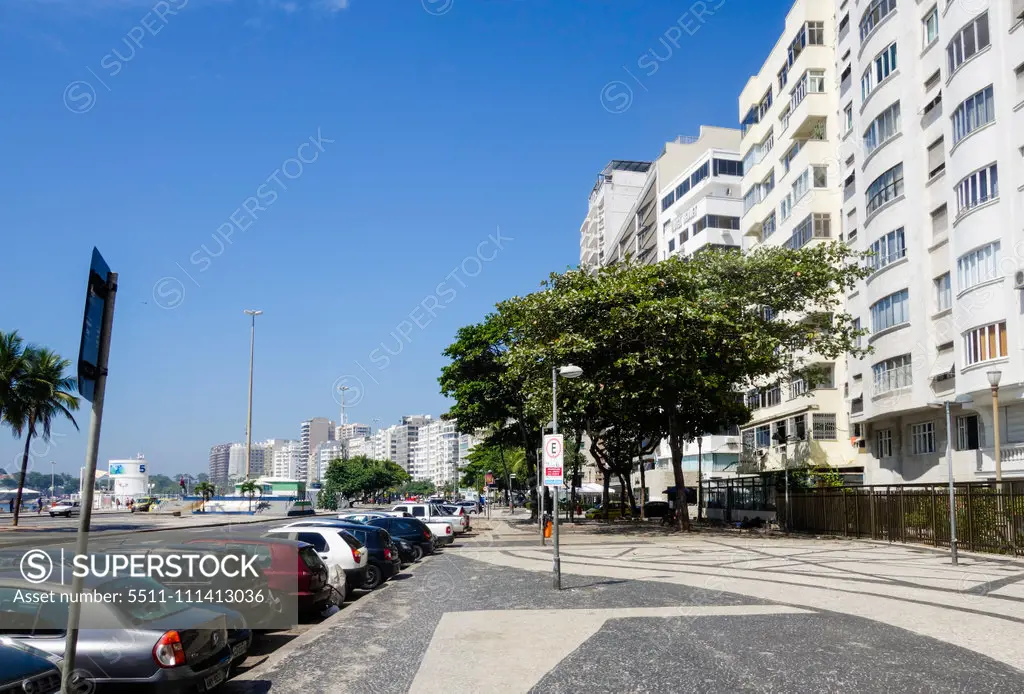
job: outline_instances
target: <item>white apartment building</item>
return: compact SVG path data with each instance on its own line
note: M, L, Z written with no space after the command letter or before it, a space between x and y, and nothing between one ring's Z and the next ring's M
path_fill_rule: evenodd
M324 477L330 462L336 459L345 459L349 457L348 453L349 449L348 444L348 440L343 441L333 440L320 443L313 454L313 458L316 462L318 471L318 480L322 481Z
M275 440L273 450L273 477L281 479L305 479L298 476L302 460L302 444L298 441L287 441Z
M742 164L740 151L741 131L734 129L702 126L697 138L681 138L667 144L657 163L657 259L662 260L675 255L688 257L705 248L741 248L740 221L743 210L741 190Z
M746 250L765 245L799 248L838 236L842 198L836 153L841 142L835 57L836 33L835 7L829 3L797 0L786 16L785 29L758 73L749 79L739 98L743 160L743 213L740 226ZM747 393L747 403L754 410L752 420L741 428L743 451L738 469L747 472L807 464L835 466L847 473L851 482L858 482L863 472L863 458L852 444L841 383L845 383L845 361L811 360L810 365L826 373L812 382L797 376L787 382L770 384Z
M244 480L246 476L246 443L232 443L229 454L228 478L232 481ZM251 447L250 474L251 479L262 476L266 460L266 449L263 445L254 442Z
M369 437L372 433L372 429L370 425L358 423L346 423L336 427L334 439L340 441L346 441L350 439Z
M589 197L588 211L580 230L580 266L586 268L596 268L607 264L614 237L620 229L629 211L640 194L651 166L651 162L612 160L600 173Z
M297 478L310 482L317 481L318 466L311 464L313 454L320 443L334 439L335 429L335 423L325 418L319 417L302 422L300 426L300 440L302 451L300 462L296 470Z
M1024 134L1024 0L953 2L945 0L837 0L834 5L839 29L834 58L839 81L840 145L837 156L843 177L842 231L853 249L875 252L868 262L873 273L847 296L847 309L871 333L865 339L874 352L863 359L848 359L847 386L851 428L866 466L868 483L935 482L948 479L944 457L947 434L944 413L928 403L956 399L969 401L955 409L953 422L954 474L961 482L994 478L994 435L990 375L998 372L1000 439L1004 476L1024 476L1024 324L1021 317L1024 300ZM826 46L832 35L826 20Z
M413 464L410 473L414 479L431 481L439 489L450 483L457 482L459 453L459 435L454 420L434 420L418 428L413 460Z

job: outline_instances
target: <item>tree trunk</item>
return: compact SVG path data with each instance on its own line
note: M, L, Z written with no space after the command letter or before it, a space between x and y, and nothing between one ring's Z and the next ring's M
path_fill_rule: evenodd
M603 470L604 483L604 487L601 498L601 511L604 515L604 522L608 523L608 505L611 504L611 494L608 493L608 488L611 484L611 472L607 470Z
M569 517L571 522L575 522L576 495L577 479L581 476L580 463L580 454L582 446L582 431L578 430L574 434L574 449L571 470L571 485L570 494Z
M702 520L702 457L702 437L698 437L697 441L698 445L698 475L697 498L697 517L698 521Z
M637 506L636 501L635 494L632 488L631 479L631 473L625 477L625 483L629 485L627 486L629 504L630 516L632 516L633 509ZM620 474L620 480L622 477Z
M647 498L645 471L645 463L641 457L639 473L640 473L641 498L640 505L640 519L645 521L645 511L644 506L646 502Z
M672 458L673 475L676 488L675 503L675 519L679 530L690 530L686 494L685 481L682 469L683 444L679 429L677 416L673 415L669 419L669 442Z
M25 439L25 443L20 474L13 513L12 527L16 527L19 520L23 494L30 452L30 443L34 433L34 429L35 419L34 415L30 414Z

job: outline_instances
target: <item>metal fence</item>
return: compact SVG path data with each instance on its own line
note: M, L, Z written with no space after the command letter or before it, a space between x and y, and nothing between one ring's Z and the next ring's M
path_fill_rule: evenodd
M909 485L814 488L790 493L788 514L783 496L776 493L781 525L791 531L823 533L896 542L926 543L938 547L948 547L950 543L950 505L948 484ZM1024 481L1014 481L955 484L955 509L957 544L959 548L968 551L1024 555Z

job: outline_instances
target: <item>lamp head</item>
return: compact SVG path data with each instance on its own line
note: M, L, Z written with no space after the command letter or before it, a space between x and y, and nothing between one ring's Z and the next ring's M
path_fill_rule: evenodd
M558 372L560 376L571 379L577 378L582 375L583 371L580 367L573 365L568 365L559 367Z
M255 316L253 317L264 314L262 310L254 310L246 309L243 311L246 315Z
M1001 371L997 369L993 369L986 372L987 377L990 384L992 388L997 388L1000 382L1001 376Z

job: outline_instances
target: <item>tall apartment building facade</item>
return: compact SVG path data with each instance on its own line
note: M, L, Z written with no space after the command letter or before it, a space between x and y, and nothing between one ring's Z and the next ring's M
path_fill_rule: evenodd
M218 485L222 485L227 484L229 477L230 454L232 443L225 443L212 446L210 450L209 460L208 475L211 483Z
M334 439L340 441L346 441L350 439L369 437L372 433L372 429L370 425L358 423L346 423L336 427Z
M412 466L409 472L415 480L430 480L438 489L458 481L459 435L455 422L450 420L433 420L418 428Z
M843 168L842 234L854 249L875 252L868 262L872 274L848 295L847 310L871 333L864 339L874 350L865 359L849 359L847 386L851 427L874 484L943 481L948 477L943 459L947 436L944 413L928 404L953 399L969 401L955 408L952 430L957 480L990 479L995 475L991 376L998 376L1000 436L1004 475L1024 477L1024 405L1020 401L1024 381L1022 299L1024 255L1024 0L966 2L891 0L835 2L839 28L835 53L842 141L837 158Z
M244 480L246 476L246 464L247 448L245 443L232 443L230 446L228 472L228 480L233 481ZM253 479L263 475L266 461L266 448L262 445L254 442L251 447L249 474Z
M333 440L322 442L317 446L313 454L313 459L318 467L316 480L321 481L323 480L330 462L336 459L345 459L349 457L349 439L343 441Z
M318 445L329 440L334 440L335 430L335 423L325 418L319 417L301 423L300 428L301 457L296 470L296 478L310 482L317 481L319 469L312 457Z
M301 442L292 440L287 441L275 440L273 451L273 477L281 479L292 479L305 480L305 476L299 474L303 459L303 448Z
M595 268L608 264L614 238L619 231L630 209L634 205L644 186L652 162L613 160L600 173L589 197L587 214L580 230L580 263L582 268Z
M837 157L840 139L838 96L834 47L837 41L834 5L810 0L797 0L786 16L785 29L758 73L750 78L739 97L743 159L743 210L741 225L745 249L752 250L762 245L798 248L838 237L842 198ZM821 373L813 381L796 373L782 382L775 380L747 393L747 404L753 411L752 420L741 428L743 450L739 470L749 472L808 464L827 464L845 471L853 483L863 478L863 459L851 443L842 386L845 381L846 360L812 359L808 365Z

